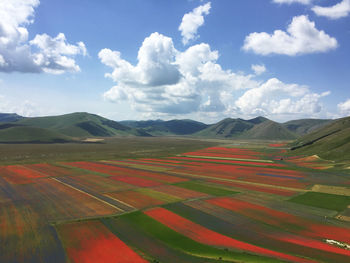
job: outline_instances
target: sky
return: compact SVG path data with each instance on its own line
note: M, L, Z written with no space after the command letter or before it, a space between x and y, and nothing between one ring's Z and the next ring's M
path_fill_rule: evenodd
M338 118L350 115L350 0L116 0L83 1L78 0L0 0L0 112L14 112L27 117L65 114L73 112L90 112L115 120L178 119L192 119L208 123L213 123L227 117L248 119L263 116L279 122L304 118Z

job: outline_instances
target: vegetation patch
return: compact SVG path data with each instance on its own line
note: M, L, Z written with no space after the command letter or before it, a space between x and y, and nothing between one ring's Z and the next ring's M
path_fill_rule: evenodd
M339 195L323 193L313 192L308 192L306 193L292 198L288 201L292 202L305 205L321 208L338 211L339 212L345 210L350 203L350 197L348 196Z
M152 218L140 212L136 212L123 215L119 218L134 225L135 228L146 233L154 238L159 240L165 243L172 248L179 250L191 255L194 255L205 258L219 259L236 262L238 261L245 262L282 262L279 260L256 255L252 255L245 253L241 253L226 249L221 249L203 244L195 241L171 229ZM104 224L111 226L111 221L116 220L112 218L103 219Z

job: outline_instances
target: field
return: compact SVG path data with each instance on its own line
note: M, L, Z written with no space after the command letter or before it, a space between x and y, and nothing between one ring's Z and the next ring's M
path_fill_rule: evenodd
M125 139L103 144L56 145L56 151L52 150L55 145L33 145L33 147L17 145L6 153L4 149L0 149L2 166L0 166L0 262L58 262L165 262L331 262L350 262L350 177L348 173L334 169L324 160L320 161L316 157L294 156L285 156L285 142L257 142L249 143L219 140L215 141L174 138L161 139L157 142L154 138L134 139Z

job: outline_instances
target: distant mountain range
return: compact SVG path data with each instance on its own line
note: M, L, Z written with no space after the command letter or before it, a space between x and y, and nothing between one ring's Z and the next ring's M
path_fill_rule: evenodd
M328 124L332 120L307 119L291 121L284 123L275 122L263 117L258 117L249 120L228 118L214 124L209 125L197 121L189 120L173 120L167 121L159 120L137 121L124 121L118 122L107 119L97 115L81 112L56 116L25 118L15 114L0 114L0 142L59 142L80 141L85 138L96 137L131 136L186 136L206 138L248 139L281 140L293 140L318 129Z
M159 120L137 121L121 121L120 124L133 128L137 128L142 129L148 133L154 136L175 135L188 135L193 134L202 130L208 127L209 125L200 122L184 119L186 120L175 120L165 121Z
M84 113L73 113L57 116L27 118L15 118L10 122L0 124L0 142L14 142L19 143L23 142L40 143L65 142L69 142L80 141L85 138L94 137L130 136L152 136L141 129L133 128L123 125L115 121L110 120L94 114ZM7 119L3 113L3 119Z
M20 116L15 113L0 113L0 123L7 122L13 122L21 119L25 117Z

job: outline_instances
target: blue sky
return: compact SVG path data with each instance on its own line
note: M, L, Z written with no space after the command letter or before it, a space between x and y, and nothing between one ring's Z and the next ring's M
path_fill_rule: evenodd
M303 118L335 118L350 115L350 0L214 0L210 1L190 0L108 0L96 1L62 0L3 0L0 4L0 112L15 112L27 116L53 115L79 111L95 113L115 120L136 119L157 119L190 118L210 123L226 117L251 118L260 115L279 121Z

